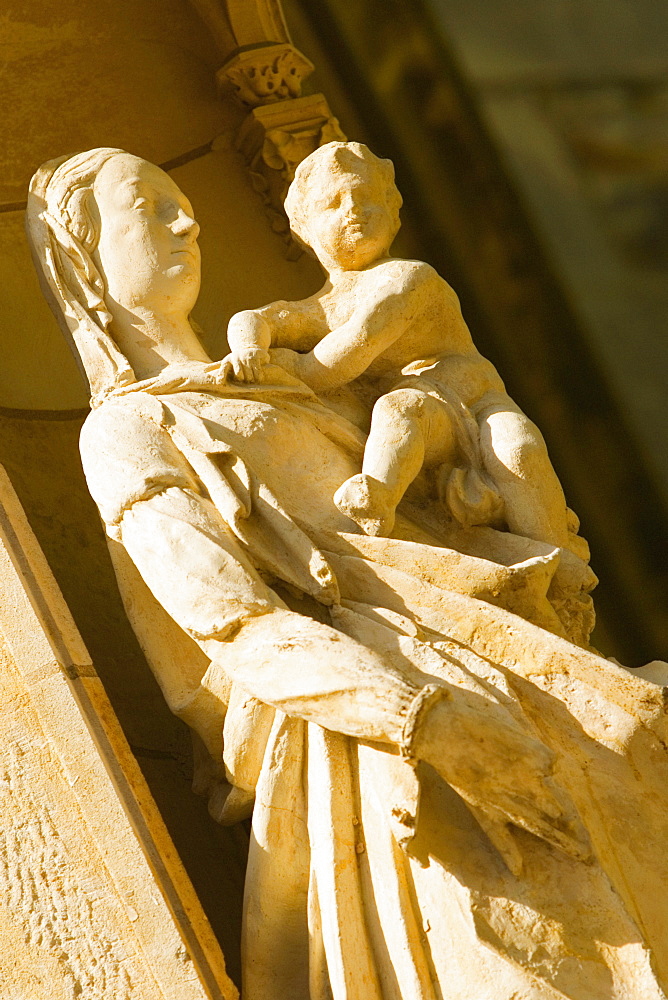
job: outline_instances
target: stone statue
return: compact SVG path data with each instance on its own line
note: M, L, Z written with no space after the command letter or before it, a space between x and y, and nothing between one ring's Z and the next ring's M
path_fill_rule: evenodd
M388 252L399 228L400 195L395 186L392 163L378 158L359 143L331 142L308 156L298 167L286 201L293 234L315 253L329 277L320 292L300 302L278 302L234 315L228 329L230 353L224 370L238 381L258 381L273 346L272 359L324 397L351 385L347 401L355 400L374 401L370 420L358 403L358 423L368 432L361 472L351 476L335 492L334 503L369 535L391 535L397 506L422 469L428 470L451 518L464 527L489 524L559 548L571 577L564 588L576 597L576 609L584 613L583 597L597 582L588 565L588 546L577 534L578 520L567 506L540 432L508 395L496 370L475 348L454 291L428 264L391 258ZM593 614L580 629L585 640L593 623Z
M298 167L285 204L294 234L315 253L329 277L319 293L298 303L276 302L262 309L236 314L229 326L230 366L237 380L257 379L271 346L291 349L291 355L282 354L280 363L317 392L326 393L353 382L376 397L361 472L351 478L338 489L334 502L369 534L390 535L398 503L423 467L440 468L444 498L451 513L462 525L503 524L516 533L556 546L569 547L569 526L565 500L539 431L509 398L495 368L476 351L453 290L428 264L391 258L389 250L399 228L400 195L395 186L392 164L373 155L363 144L331 142L310 155Z
M199 749L196 783L219 822L234 823L254 810L244 913L243 1000L554 1000L660 1000L668 974L668 928L657 899L666 900L668 862L643 833L666 823L665 718L662 689L585 650L588 614L581 549L538 433L505 394L497 374L471 347L453 296L426 267L386 258L398 204L389 169L360 147L335 144L318 159L303 164L288 202L294 225L332 268L331 289L309 300L242 314L231 325L232 356L217 363L206 355L188 319L199 290L198 228L187 199L162 170L118 149L98 149L46 163L32 180L27 222L43 285L89 380L92 410L80 434L83 469L104 523L126 610L171 709L192 727ZM378 223L358 219L343 230L328 200L357 186L359 203ZM519 429L515 493L499 469ZM437 325L407 333L412 313L429 321L432 294ZM377 440L383 428L402 428L412 440ZM459 338L454 358L439 325L448 304L446 337ZM322 219L314 223L318 183L322 189ZM419 470L435 467L445 490ZM369 441L361 427L375 403Z

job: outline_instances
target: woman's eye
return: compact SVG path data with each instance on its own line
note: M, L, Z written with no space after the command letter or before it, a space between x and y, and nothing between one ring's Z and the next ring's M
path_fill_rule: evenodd
M141 197L141 198L136 199L133 205L133 209L139 209L146 208L149 204L146 198Z
M156 215L161 221L169 224L178 214L179 208L173 201L166 199L162 199L156 203L155 209Z

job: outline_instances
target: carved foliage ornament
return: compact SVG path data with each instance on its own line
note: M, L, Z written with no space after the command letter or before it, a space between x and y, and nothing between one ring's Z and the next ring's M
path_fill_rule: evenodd
M251 108L300 97L302 82L314 69L313 64L289 43L281 43L238 50L218 71L217 77L220 88L232 87L238 99L246 106Z

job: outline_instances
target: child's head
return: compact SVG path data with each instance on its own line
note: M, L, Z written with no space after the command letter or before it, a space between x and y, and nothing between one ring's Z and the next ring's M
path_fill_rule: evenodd
M391 161L378 158L363 144L351 142L330 142L316 150L299 164L285 201L285 207L293 232L299 240L312 250L325 267L352 270L363 269L386 255L399 228L399 212L402 200L394 182L394 170Z

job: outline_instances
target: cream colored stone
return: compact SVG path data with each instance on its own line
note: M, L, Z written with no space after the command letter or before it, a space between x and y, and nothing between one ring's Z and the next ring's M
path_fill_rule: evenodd
M222 957L133 756L119 728L95 670L4 471L0 470L0 669L1 709L0 793L3 819L0 834L0 977L3 999L22 1000L191 1000L237 997L237 992L226 975Z
M129 617L172 710L191 725L211 755L198 780L217 819L234 823L255 803L244 916L244 1000L462 1000L663 1000L668 974L668 864L661 843L667 812L664 690L565 640L565 628L584 639L588 605L574 612L583 578L584 554L538 433L504 393L497 375L472 347L451 292L425 265L385 260L399 207L389 168L358 147L335 145L304 166L299 188L315 164L343 157L337 181L325 172L317 225L302 199L310 239L332 269L331 286L313 299L242 314L231 323L232 357L219 364L208 358L187 321L199 288L197 228L187 199L161 170L117 150L96 150L45 165L33 179L29 209L31 237L49 294L67 326L88 376L94 407L82 430L81 451L87 481L108 533ZM432 419L413 416L424 441L440 419L446 437L449 416L490 427L493 440L479 462L459 444L458 513L476 506L471 470L503 499L507 531L450 518L420 471L427 450L373 439L357 424L399 375L416 380ZM384 456L404 492L402 462L412 463L418 491L399 510L392 535L352 533L351 502L336 492ZM353 394L365 370L404 335L370 393ZM514 454L515 490L489 467ZM443 319L459 353L442 357ZM403 403L392 414L388 431L408 418ZM292 346L271 347L284 323ZM429 357L439 371L426 383Z
M301 302L281 302L233 316L228 329L229 355L224 368L238 381L261 381L262 365L274 360L326 398L337 392L352 419L368 430L368 403L374 403L361 471L345 481L334 494L337 507L369 535L391 535L399 503L422 471L430 471L432 481L416 484L418 501L438 492L451 519L463 527L489 524L553 546L563 554L557 607L563 612L564 595L579 603L596 581L586 564L589 548L577 534L578 519L569 511L539 430L509 397L496 370L476 351L453 289L426 264L392 258L389 250L398 230L401 201L391 162L379 159L360 143L330 142L300 162L285 203L295 236L312 249L329 277L320 292ZM569 634L587 641L580 624Z
M235 146L241 151L248 166L253 185L262 200L273 231L281 234L287 245L288 256L293 260L301 257L302 249L293 239L283 205L297 165L311 152L323 144L344 138L337 119L333 116L326 99L321 93L309 96L280 101L253 108L239 130Z

